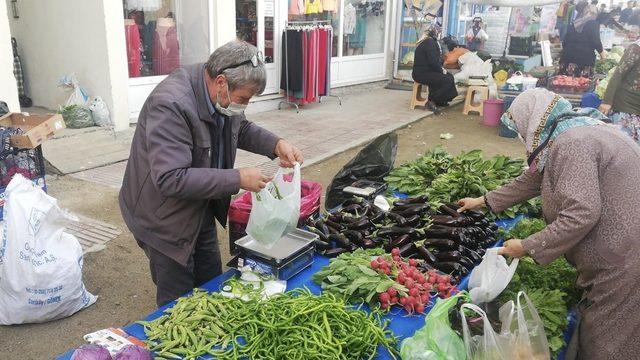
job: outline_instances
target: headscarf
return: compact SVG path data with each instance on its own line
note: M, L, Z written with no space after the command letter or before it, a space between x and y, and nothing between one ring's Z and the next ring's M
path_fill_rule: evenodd
M436 22L432 22L427 28L424 33L422 37L417 43L418 44L422 42L430 37L437 41L438 43L438 37L441 33L441 28Z
M525 91L516 97L512 104L501 118L502 123L510 129L518 133L525 145L529 161L530 171L542 172L547 162L548 150L557 136L570 129L575 127L595 125L602 125L606 117L596 109L590 108L573 109L571 103L562 97L544 88L536 88ZM538 154L533 156L534 152Z
M596 20L597 16L597 7L595 12L593 11L593 7L585 3L582 3L578 5L584 4L584 7L581 7L581 10L578 15L574 22L574 27L577 32L581 33L588 22L592 20Z

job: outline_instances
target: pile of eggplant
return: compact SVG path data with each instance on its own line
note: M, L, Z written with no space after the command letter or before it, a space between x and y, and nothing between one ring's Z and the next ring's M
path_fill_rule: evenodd
M334 257L345 252L351 252L358 248L370 248L383 247L388 253L394 248L400 248L400 255L404 257L422 259L425 268L429 269L434 268L450 275L458 281L465 276L482 260L485 250L495 244L497 226L486 219L483 213L476 211L466 211L461 214L457 212L458 205L442 205L439 209L432 209L428 203L428 197L419 197L395 201L390 211L384 212L368 201L357 197L346 200L337 211L316 219L308 219L306 228L320 237L315 243L317 251L326 256Z

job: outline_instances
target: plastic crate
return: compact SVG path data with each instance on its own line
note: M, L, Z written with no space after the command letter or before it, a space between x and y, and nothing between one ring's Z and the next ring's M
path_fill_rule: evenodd
M14 175L20 174L26 178L31 179L34 183L42 188L46 193L45 170L45 165L41 147L39 146L32 149L19 149L8 147L4 149L0 153L0 220L2 220L2 209L4 205L4 191Z

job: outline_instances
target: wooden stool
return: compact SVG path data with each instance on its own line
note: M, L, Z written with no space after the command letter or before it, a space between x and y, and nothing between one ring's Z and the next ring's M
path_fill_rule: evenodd
M412 110L417 106L425 106L428 101L428 88L427 86L414 81L413 86L412 95L409 108ZM425 88L425 96L423 99L422 95L423 87Z
M483 102L489 98L489 88L486 86L468 86L464 107L463 110L463 114L468 115L470 111L478 112L481 116L483 113ZM481 100L479 103L475 103L474 100L475 94L476 92L480 93Z

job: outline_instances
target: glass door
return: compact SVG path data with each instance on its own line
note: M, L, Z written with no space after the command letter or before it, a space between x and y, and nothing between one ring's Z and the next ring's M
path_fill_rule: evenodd
M277 27L277 1L273 0L235 0L236 10L236 32L237 38L248 42L255 46L264 54L267 73L267 84L265 90L262 95L278 93L278 73L275 58L276 58L279 41Z

